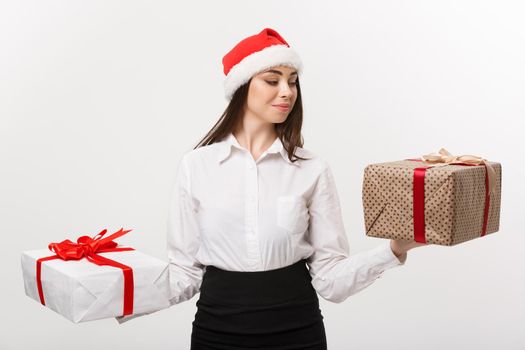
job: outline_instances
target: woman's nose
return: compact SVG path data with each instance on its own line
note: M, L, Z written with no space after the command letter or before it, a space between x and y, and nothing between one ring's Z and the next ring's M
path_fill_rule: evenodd
M292 91L292 90L288 84L289 83L285 82L280 84L281 85L280 94L282 97L289 96L291 96L293 92Z

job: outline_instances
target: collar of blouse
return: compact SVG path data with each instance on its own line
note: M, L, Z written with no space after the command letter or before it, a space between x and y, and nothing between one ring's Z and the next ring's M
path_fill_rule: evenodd
M217 144L218 148L217 161L220 163L230 156L232 147L235 147L241 150L246 150L239 143L238 141L231 132L225 139ZM288 155L279 137L277 137L270 147L266 151L267 154L280 153L283 159L290 164L295 166L299 166L299 161L293 162L289 161Z

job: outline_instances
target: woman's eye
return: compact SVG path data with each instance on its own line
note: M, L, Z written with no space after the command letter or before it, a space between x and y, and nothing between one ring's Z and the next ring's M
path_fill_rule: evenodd
M278 84L278 81L266 81L267 83L271 85L275 85ZM291 85L295 85L298 83L295 81L288 83Z

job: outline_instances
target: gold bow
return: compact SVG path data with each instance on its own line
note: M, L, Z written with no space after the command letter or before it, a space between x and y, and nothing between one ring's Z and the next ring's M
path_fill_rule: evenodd
M489 194L494 193L495 187L496 173L493 167L489 164L487 160L482 158L482 157L471 155L454 156L442 147L438 153L433 153L421 156L420 159L424 162L431 163L430 167L445 166L449 165L462 163L474 165L479 165L483 164L486 166L488 178L488 184Z

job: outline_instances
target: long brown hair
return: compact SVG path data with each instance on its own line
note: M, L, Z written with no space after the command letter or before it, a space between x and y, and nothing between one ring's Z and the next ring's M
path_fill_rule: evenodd
M232 132L242 116L243 108L247 99L249 86L251 81L251 78L248 82L241 86L236 90L224 112L214 126L194 148L195 149L221 141ZM296 155L295 151L297 147L302 147L304 142L302 136L301 131L303 119L303 113L302 100L299 80L298 77L296 81L297 93L297 97L292 109L284 122L275 124L275 130L284 147L287 152L290 161L295 162L297 159L306 160L309 158L302 158Z

